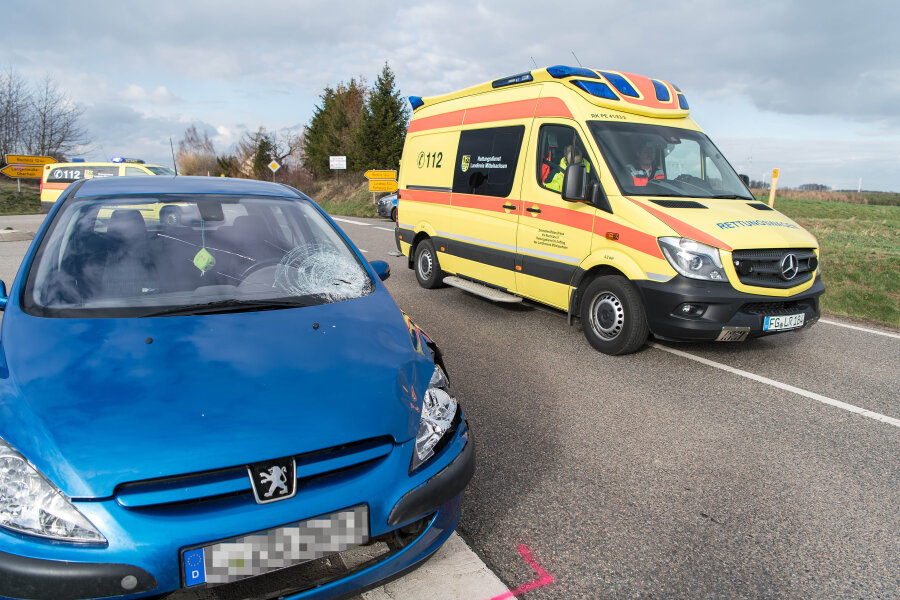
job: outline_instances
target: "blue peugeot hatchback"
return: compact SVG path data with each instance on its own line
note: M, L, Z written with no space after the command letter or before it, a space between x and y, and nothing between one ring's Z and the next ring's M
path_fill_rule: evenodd
M462 410L452 396L438 347L400 311L381 281L390 274L386 262L369 263L315 203L291 187L269 183L218 178L150 177L90 180L70 185L49 215L27 253L9 295L0 283L0 305L4 310L0 340L0 597L21 599L130 598L329 598L352 594L416 566L439 548L458 524L462 492L474 471L474 451ZM176 225L145 219L147 204L179 204L183 216Z

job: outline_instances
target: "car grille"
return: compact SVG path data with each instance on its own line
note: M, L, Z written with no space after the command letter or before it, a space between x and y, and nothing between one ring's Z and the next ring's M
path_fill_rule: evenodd
M811 249L766 249L764 250L735 250L732 254L732 259L740 282L746 285L784 289L794 287L810 280L818 264L818 259L815 252ZM792 279L786 279L782 274L782 264L788 254L793 254L796 258L797 273Z
M145 509L157 507L177 507L185 503L217 500L242 495L252 496L252 485L245 464L223 469L121 484L116 488L115 497L118 504L129 509ZM382 437L352 443L294 456L297 470L297 486L307 486L320 479L351 469L369 467L389 454L394 446L390 438Z

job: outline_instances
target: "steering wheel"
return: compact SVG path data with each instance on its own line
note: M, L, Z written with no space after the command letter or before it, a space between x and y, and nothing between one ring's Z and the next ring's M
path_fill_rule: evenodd
M276 266L281 262L280 259L266 259L253 263L248 267L238 276L242 283L254 273L268 267Z

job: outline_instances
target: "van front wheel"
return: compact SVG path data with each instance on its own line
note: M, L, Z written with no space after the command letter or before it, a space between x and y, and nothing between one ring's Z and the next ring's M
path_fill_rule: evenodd
M645 342L649 334L649 329L645 312L638 292L626 278L616 275L606 275L595 278L586 288L582 299L580 312L582 327L586 338L593 347L604 354L619 355L631 353L639 349Z
M427 289L433 289L441 286L443 277L438 259L433 243L428 239L424 239L417 245L415 255L415 272L418 283L423 287Z

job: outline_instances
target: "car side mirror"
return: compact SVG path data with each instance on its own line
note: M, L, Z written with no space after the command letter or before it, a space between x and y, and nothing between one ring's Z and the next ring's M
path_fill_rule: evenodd
M577 163L567 166L564 176L562 187L562 199L568 201L577 202L586 200L587 194L587 185L586 168L584 163Z
M4 281L0 280L0 311L5 310L9 298L8 297L6 286Z
M378 276L381 281L384 281L390 277L390 268L389 264L385 261L379 260L369 262L375 272Z

